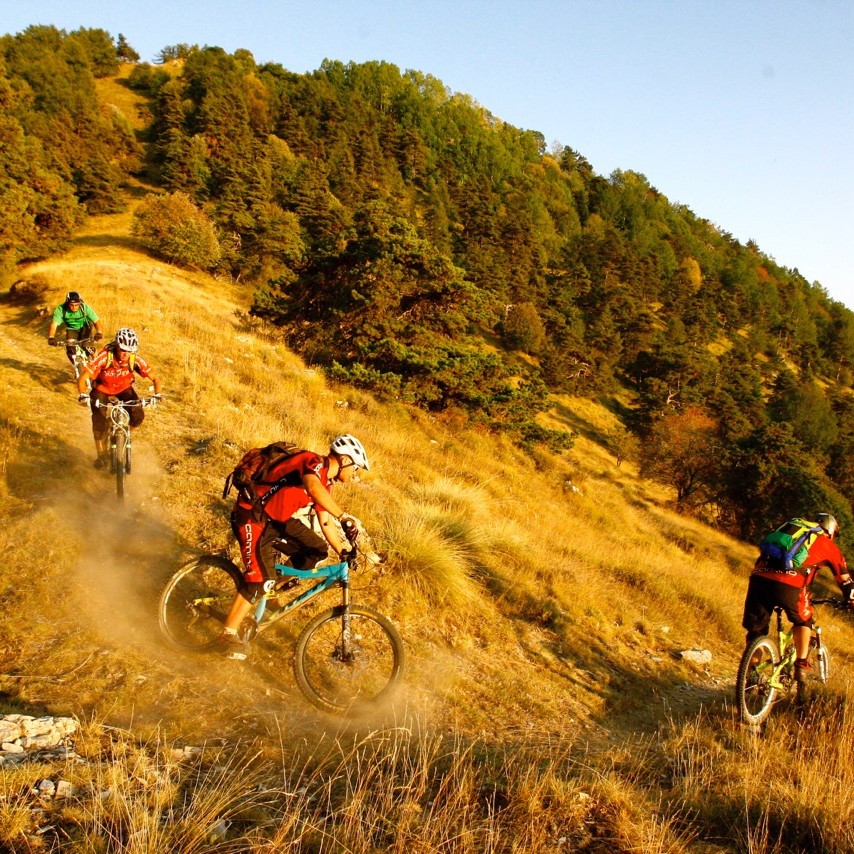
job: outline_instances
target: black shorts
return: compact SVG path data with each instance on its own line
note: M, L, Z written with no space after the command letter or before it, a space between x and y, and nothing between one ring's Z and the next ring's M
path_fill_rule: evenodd
M93 433L96 439L101 440L106 437L108 430L106 411L105 406L96 406L94 402L98 401L102 404L106 404L111 396L94 388L90 391L91 409L91 414ZM131 427L138 427L144 419L143 407L129 407L127 410ZM112 396L123 401L134 401L140 399L134 388L131 386L123 391Z
M791 623L796 626L813 627L813 610L808 589L794 586L753 574L749 580L745 602L742 625L752 637L767 634L774 607L780 606Z

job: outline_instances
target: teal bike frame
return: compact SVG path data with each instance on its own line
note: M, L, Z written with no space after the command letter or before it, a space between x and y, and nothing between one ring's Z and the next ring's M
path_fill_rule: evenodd
M298 569L277 561L274 566L279 577L288 577L303 581L317 580L317 583L283 605L273 614L264 619L266 613L269 594L265 594L257 604L253 615L256 626L255 633L263 632L316 596L338 584L342 589L342 600L341 607L345 616L350 604L350 565L346 561L313 569Z

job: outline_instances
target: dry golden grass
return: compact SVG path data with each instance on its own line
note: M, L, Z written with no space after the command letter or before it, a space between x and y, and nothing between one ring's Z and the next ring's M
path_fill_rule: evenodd
M77 406L64 353L45 346L47 318L38 306L0 305L5 336L0 337L0 471L3 633L0 637L0 712L73 714L111 727L99 743L90 787L114 794L55 807L67 851L722 851L847 850L846 799L852 780L842 764L852 630L844 617L822 614L838 680L821 699L829 721L802 731L791 707L776 712L764 739L748 739L734 721L729 699L742 637L740 614L752 549L673 511L667 493L616 462L603 445L616 420L603 404L557 399L548 419L577 433L575 448L561 456L524 453L501 438L467 430L328 382L288 350L275 331L247 319L248 290L157 262L133 247L127 213L91 220L68 254L20 271L49 281L49 309L75 288L101 313L107 330L132 325L164 383L165 399L137 432L126 507L117 507L109 479L94 470L88 414ZM320 451L340 431L362 437L373 463L362 485L340 489L340 503L361 518L388 559L384 572L356 577L355 597L392 616L405 640L411 667L399 703L371 720L343 724L316 716L302 700L288 669L293 634L262 641L246 668L170 653L157 638L156 601L161 584L189 554L229 549L228 502L221 499L222 480L245 448L283 437ZM37 835L30 801L17 793L42 770L26 766L0 774L0 843L12 846ZM190 770L168 759L172 742L213 745ZM712 665L701 668L679 661L678 650L710 648ZM786 849L788 833L814 847ZM766 794L771 781L785 806Z

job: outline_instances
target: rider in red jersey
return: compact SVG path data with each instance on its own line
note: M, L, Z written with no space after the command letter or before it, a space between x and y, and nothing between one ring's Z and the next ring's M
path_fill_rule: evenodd
M334 439L326 456L305 450L285 459L266 476L269 483L257 490L258 502L241 490L231 515L232 528L239 544L244 573L243 582L234 599L217 646L229 658L242 661L249 651L237 633L242 622L263 593L269 591L276 577L274 566L276 559L272 542L278 540L277 549L288 557L288 562L296 568L312 568L329 555L329 546L339 558L351 548L333 521L344 518L344 512L330 494L333 483L358 482L358 471L370 468L362 443L352 435L342 435ZM316 510L323 537L319 536L296 515L310 505Z
M767 634L774 606L782 607L793 626L793 638L796 650L795 675L800 681L804 678L810 666L807 658L812 630L814 609L810 599L809 588L821 567L826 566L831 570L849 608L854 608L854 584L848 571L845 558L834 541L839 529L836 517L826 513L819 513L815 523L823 529L810 546L807 556L802 565L796 568L775 567L763 556L758 557L749 581L742 624L747 631L746 643L750 644L754 638Z
M78 397L82 405L91 405L93 431L97 456L94 464L96 468L104 468L108 463L108 453L105 447L107 429L105 409L95 405L97 401L105 404L111 396L123 401L138 400L139 396L133 387L136 374L150 380L154 386L154 397L159 398L161 394L161 383L145 359L138 355L139 341L134 329L120 328L116 334L115 339L100 352L82 373L78 381ZM136 428L145 419L142 407L128 408L131 428ZM92 382L91 392L86 392L86 379Z

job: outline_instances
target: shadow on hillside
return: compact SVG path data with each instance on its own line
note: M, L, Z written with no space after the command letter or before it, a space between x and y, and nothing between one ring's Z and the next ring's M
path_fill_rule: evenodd
M26 374L30 380L34 380L45 389L53 389L67 383L69 387L69 396L76 394L76 390L71 365L67 360L64 352L61 348L57 348L56 352L61 354L64 361L64 365L51 366L9 358L0 358L0 365Z
M587 420L581 417L570 408L559 402L552 403L552 407L559 417L577 434L597 444L605 445L607 440L606 434L592 424Z
M29 700L23 701L14 693L0 690L0 715L24 715L36 718L56 715L55 711L47 705ZM9 674L0 674L0 684L4 681L13 682Z
M100 234L93 234L80 236L73 238L72 242L74 246L83 247L101 248L116 247L130 249L138 251L144 251L144 248L140 242L129 236L117 235L107 232Z
M587 439L601 445L607 446L608 436L602 429L594 425L560 402L552 402L552 409L577 433ZM624 425L631 422L632 410L626 407L615 398L597 398L597 402L607 411L614 415Z
M137 200L141 200L153 194L159 195L163 192L155 183L142 180L138 175L138 180L132 183L124 184L123 189L127 197Z
M730 698L730 690L709 687L706 675L677 661L677 651L655 655L632 649L630 659L621 653L620 649L578 627L543 595L536 596L513 586L481 564L481 580L494 596L497 605L513 628L519 646L530 660L565 682L568 691L582 696L593 694L600 699L604 710L597 723L616 735L653 732L666 721L695 717L702 708L725 708Z

